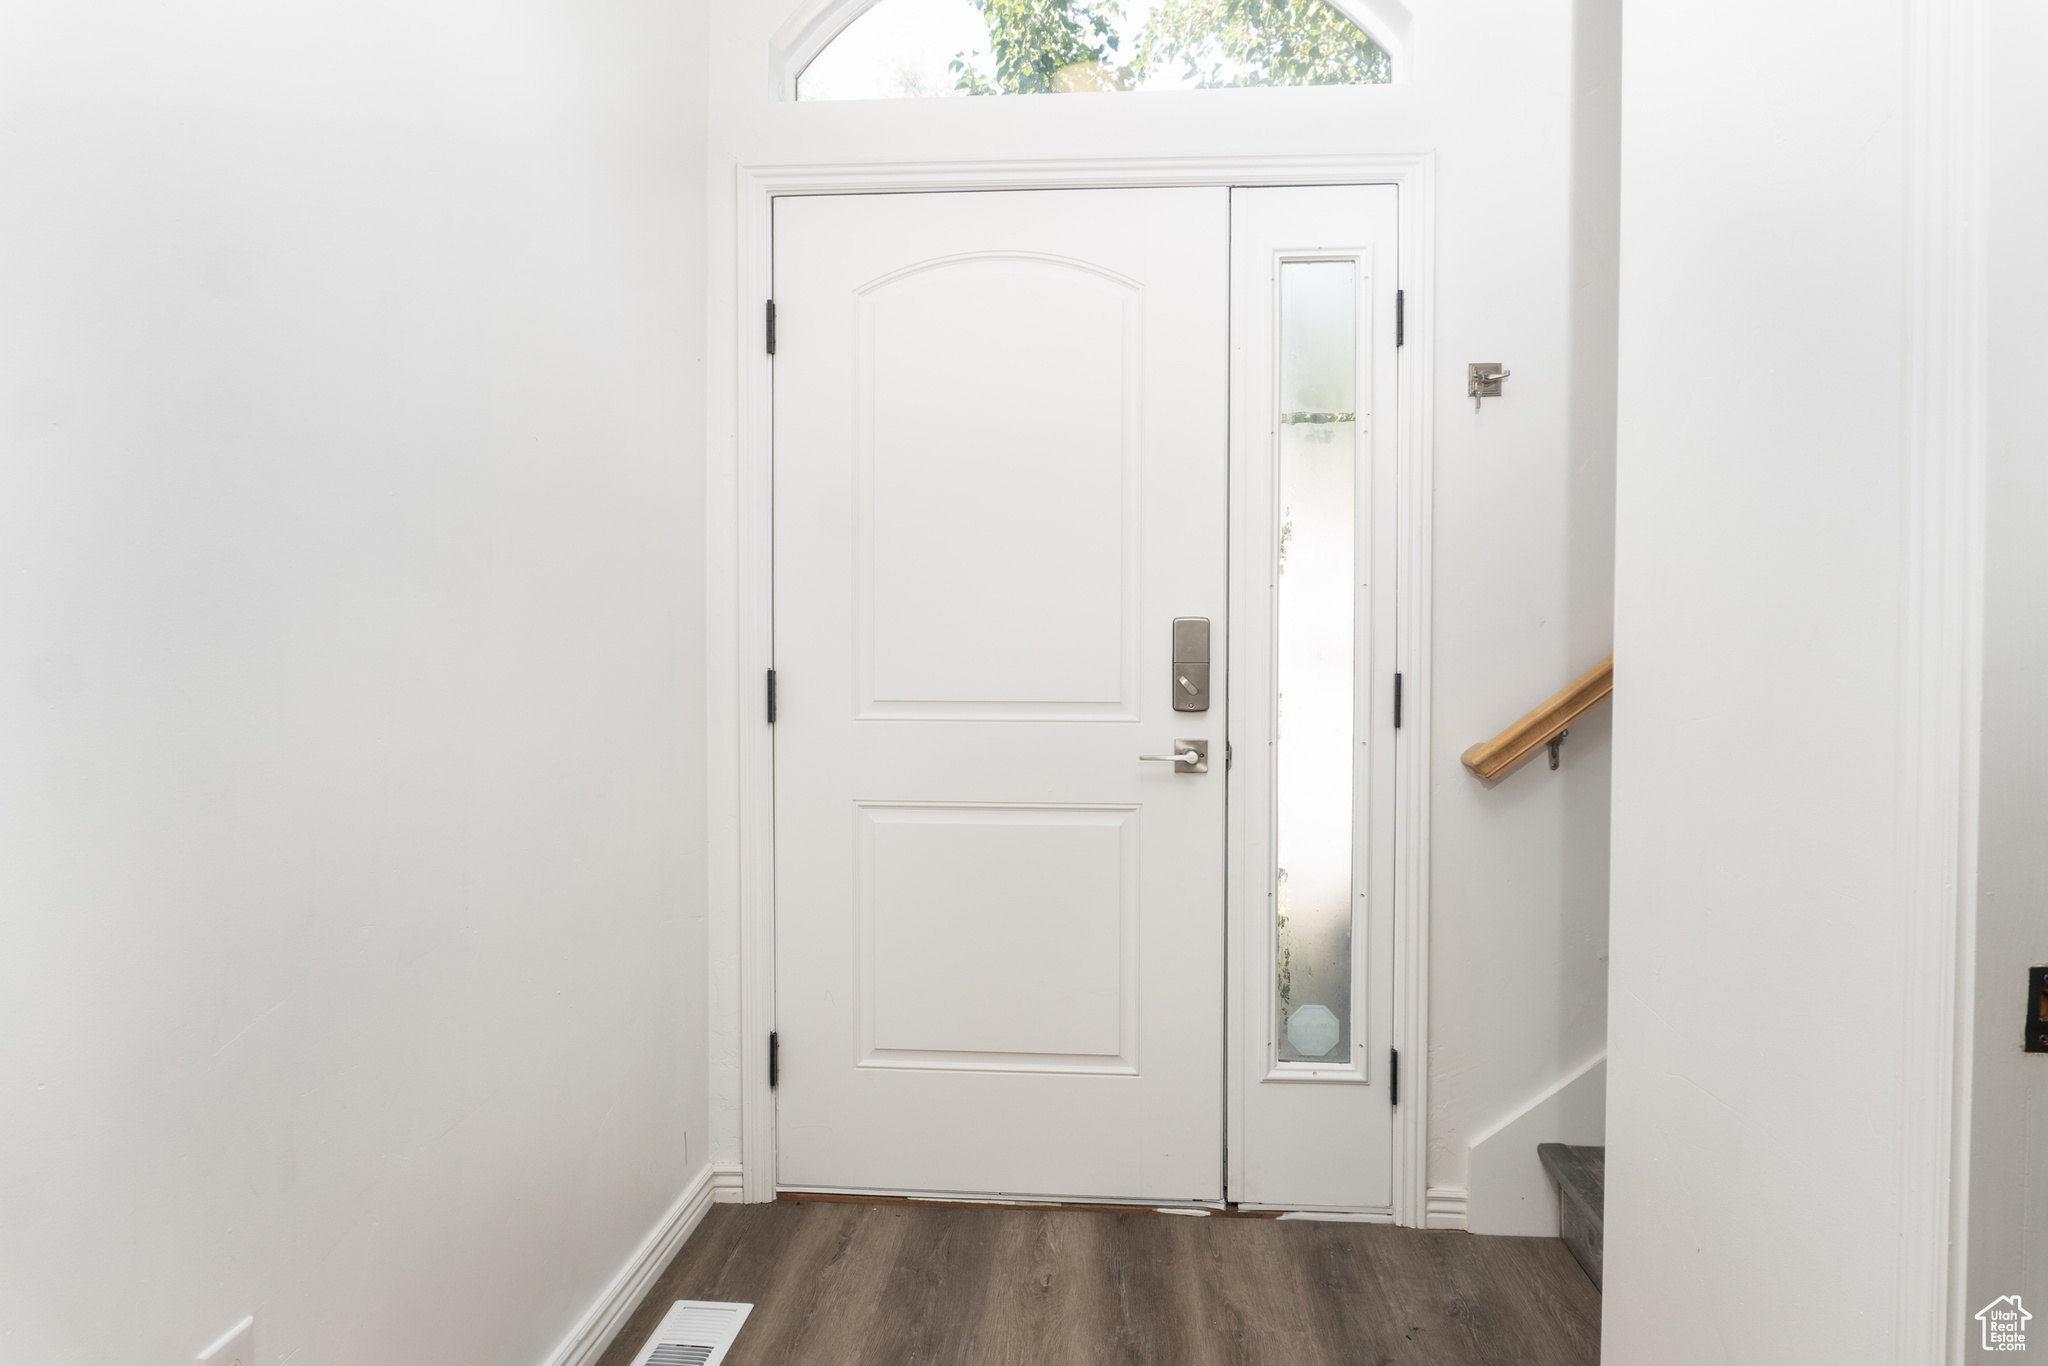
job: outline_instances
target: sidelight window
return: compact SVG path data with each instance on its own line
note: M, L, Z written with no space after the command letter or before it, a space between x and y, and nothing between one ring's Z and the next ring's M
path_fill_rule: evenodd
M797 78L797 98L806 101L934 96L1097 92L1261 86L1377 85L1392 80L1392 60L1378 42L1326 0L958 0L879 0L838 34Z

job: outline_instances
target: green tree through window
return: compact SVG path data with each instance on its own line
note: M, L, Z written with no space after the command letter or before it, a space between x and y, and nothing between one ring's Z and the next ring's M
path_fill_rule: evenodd
M1118 68L1113 57L1119 42L1115 21L1123 16L1119 6L1110 0L973 0L988 26L995 63L995 79L989 79L961 53L950 63L959 90L969 94L1067 93L1079 90L1129 88L1124 82L1127 72Z
M1392 80L1391 60L1384 48L1326 0L881 0L837 36L799 78L799 99L1128 91L1136 89L1378 84Z
M1364 32L1322 0L1167 0L1150 17L1139 38L1135 62L1140 74L1155 66L1178 64L1199 87L1337 85L1383 83L1392 79L1389 55Z
M1165 0L1146 17L1129 60L1119 63L1119 25L1124 13L1115 0L972 0L987 24L996 68L992 80L962 51L950 63L959 91L970 94L1009 94L1134 89L1151 74L1172 70L1197 87L1333 85L1383 83L1392 77L1389 56L1369 36L1323 0Z

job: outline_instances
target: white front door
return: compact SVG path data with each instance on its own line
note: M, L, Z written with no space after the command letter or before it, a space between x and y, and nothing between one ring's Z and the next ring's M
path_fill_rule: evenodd
M1229 509L1230 195L1223 188L789 197L775 203L775 736L779 1184L789 1188L1007 1194L1172 1202L1224 1197L1225 662ZM1205 620L1215 687L1192 664L1200 631L1175 619ZM1192 740L1207 747L1206 771L1160 759Z

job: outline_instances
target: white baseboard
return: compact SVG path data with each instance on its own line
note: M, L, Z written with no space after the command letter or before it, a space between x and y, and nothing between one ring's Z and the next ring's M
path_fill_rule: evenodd
M737 1163L714 1164L710 1169L712 1186L711 1200L715 1203L739 1203L744 1201L744 1173L742 1164Z
M718 1200L729 1169L707 1165L686 1186L684 1191L571 1332L545 1360L544 1366L594 1366L686 1239L695 1231L714 1201ZM730 1178L736 1190L738 1167L732 1166Z
M1468 1190L1463 1187L1429 1187L1426 1192L1424 1227L1432 1229L1468 1229Z

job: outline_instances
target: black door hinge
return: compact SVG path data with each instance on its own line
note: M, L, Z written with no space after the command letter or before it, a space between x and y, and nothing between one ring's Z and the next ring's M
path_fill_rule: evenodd
M2029 969L2026 1030L2023 1047L2025 1052L2048 1055L2048 965L2033 965Z
M1393 724L1395 729L1402 728L1403 676L1398 671L1394 676L1393 697Z
M776 671L772 668L766 671L766 719L769 724L774 724L777 719L777 686Z
M1399 1106L1399 1070L1400 1056L1397 1049L1390 1049L1389 1076L1389 1086L1390 1106Z
M771 1032L769 1040L768 1059L768 1077L770 1088L776 1088L779 1083L779 1035L775 1032Z
M1405 290L1397 290L1396 299L1396 347L1405 345Z
M766 354L775 355L777 345L777 326L775 302L771 299L766 301L765 318Z

